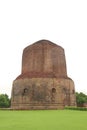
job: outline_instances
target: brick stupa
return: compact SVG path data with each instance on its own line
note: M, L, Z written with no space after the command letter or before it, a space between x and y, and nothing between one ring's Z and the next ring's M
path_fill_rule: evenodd
M74 83L72 79L67 76L66 62L65 57L64 49L62 47L55 44L50 41L46 40L42 40L35 42L36 43L30 45L23 50L22 61L22 70L21 75L18 76L13 82L12 92L11 99L11 108L14 109L21 109L25 110L32 109L62 109L66 106L74 106L76 105L75 92Z

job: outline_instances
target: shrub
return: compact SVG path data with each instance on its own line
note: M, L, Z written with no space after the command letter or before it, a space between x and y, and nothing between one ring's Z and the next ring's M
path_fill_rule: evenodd
M0 94L0 108L5 108L10 107L10 99L9 99L7 94Z

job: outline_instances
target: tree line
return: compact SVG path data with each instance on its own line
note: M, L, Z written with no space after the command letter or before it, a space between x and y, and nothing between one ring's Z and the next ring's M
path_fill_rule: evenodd
M0 94L0 108L9 108L11 104L11 98L8 98L10 97L6 94ZM76 92L76 100L77 106L81 105L85 103L87 103L87 95L81 92L80 93Z
M7 94L0 94L0 108L9 108L11 104L11 100Z
M84 103L87 103L87 95L81 92L80 93L76 92L76 100L77 106L83 106Z

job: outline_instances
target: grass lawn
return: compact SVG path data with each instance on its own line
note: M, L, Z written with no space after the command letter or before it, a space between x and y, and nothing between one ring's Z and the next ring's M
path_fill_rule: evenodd
M64 110L43 110L27 111L10 111L10 110L8 111L0 110L0 130L87 130L87 111Z

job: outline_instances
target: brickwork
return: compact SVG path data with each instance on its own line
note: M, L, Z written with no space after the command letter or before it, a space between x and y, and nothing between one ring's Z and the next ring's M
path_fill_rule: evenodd
M27 47L23 50L22 61L22 70L21 75L18 76L13 82L12 92L11 107L13 109L63 109L65 105L66 106L75 106L76 104L75 93L74 82L69 78L67 76L66 64L64 50L63 48L49 41L45 40L41 40Z

